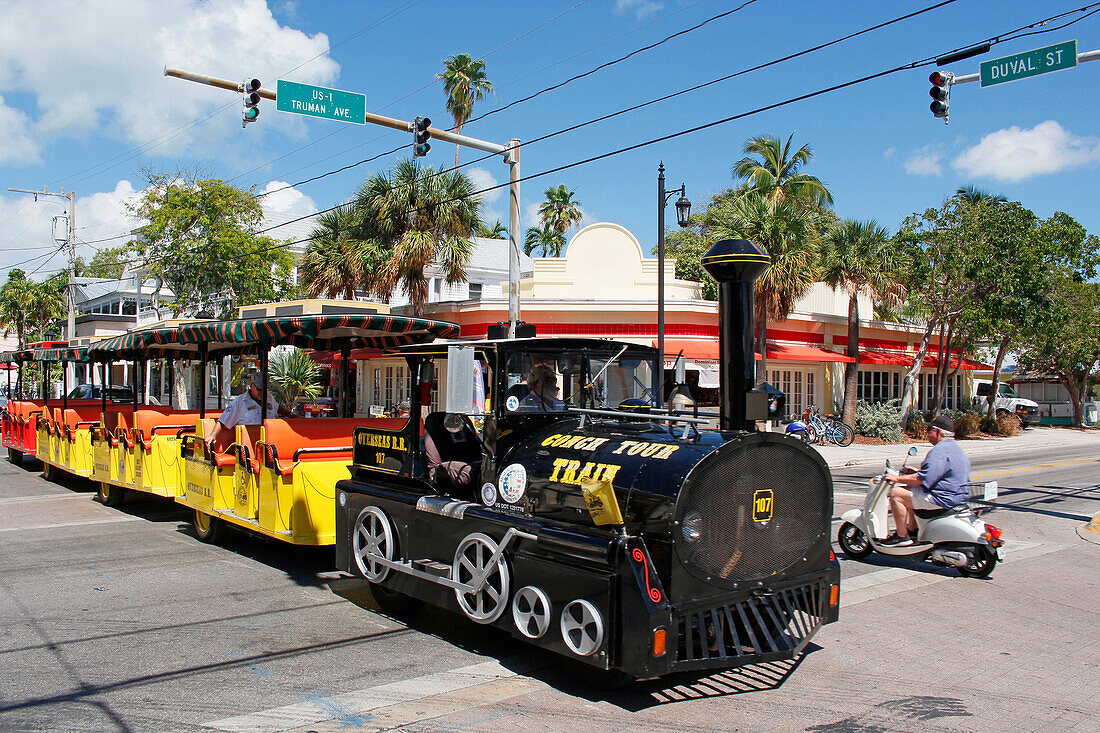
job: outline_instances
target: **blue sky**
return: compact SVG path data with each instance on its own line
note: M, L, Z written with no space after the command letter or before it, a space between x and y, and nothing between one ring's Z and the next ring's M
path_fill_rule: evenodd
M265 100L257 123L241 129L239 95L162 76L165 65L236 80L254 76L273 89L278 78L362 92L369 111L401 119L429 116L436 127L450 127L438 74L444 58L463 51L484 59L496 92L475 108L475 116L499 108L740 6L718 0L567 0L294 2L283 0L117 0L78 3L5 0L0 9L0 181L0 276L16 263L39 278L65 267L63 255L50 256L50 222L62 205L5 191L9 187L76 191L79 252L87 258L135 225L124 206L143 186L143 169L197 168L258 191L272 190L402 146L406 156L411 135L376 127L315 120L278 112ZM830 185L840 217L877 220L893 232L907 215L937 205L960 185L971 184L1021 202L1043 217L1063 209L1093 233L1100 233L1095 177L1100 167L1100 62L983 90L976 82L953 88L949 126L928 111L928 66L901 72L522 183L523 226L531 226L545 188L563 183L576 194L588 222L612 221L632 230L648 253L656 237L656 168L664 160L669 188L683 184L696 204L734 184L729 173L746 139L768 133L811 145L816 157L806 169ZM830 48L522 148L522 173L527 176L731 116L1006 33L1082 3L962 0ZM525 141L810 47L936 3L755 0L742 9L554 91L466 125L465 134L502 144L514 136ZM272 194L264 204L278 221L345 201L368 175L393 167L396 153L339 173ZM945 67L959 74L975 73L980 61L1076 38L1081 52L1100 48L1099 13L1066 28L1000 43L989 54ZM464 168L480 187L507 181L507 167L497 158ZM483 199L487 219L507 221L507 196L499 189ZM452 165L454 147L436 140L425 164ZM464 148L463 163L482 155Z

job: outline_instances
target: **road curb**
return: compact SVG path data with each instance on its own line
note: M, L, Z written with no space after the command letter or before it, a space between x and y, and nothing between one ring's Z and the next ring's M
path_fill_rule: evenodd
M1076 531L1079 536L1088 541L1096 544L1100 544L1100 512L1088 522L1078 527Z

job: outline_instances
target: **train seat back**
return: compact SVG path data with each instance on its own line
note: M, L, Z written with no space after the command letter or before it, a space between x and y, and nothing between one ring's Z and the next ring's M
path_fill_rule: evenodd
M407 425L407 418L293 418L289 419L269 419L264 422L265 448L264 463L282 475L291 475L295 463L301 460L336 460L351 461L355 427L364 426L393 431L400 431Z

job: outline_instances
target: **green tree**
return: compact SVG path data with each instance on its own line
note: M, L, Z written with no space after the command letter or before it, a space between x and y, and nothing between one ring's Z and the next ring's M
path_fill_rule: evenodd
M821 279L833 288L846 292L849 297L847 354L855 360L845 365L843 421L854 427L857 398L859 357L859 320L858 297L865 294L876 301L900 303L903 292L898 259L888 231L873 220L866 222L845 220L826 235L822 252Z
M423 274L426 267L433 262L442 270L448 283L464 282L473 245L470 239L480 224L479 213L480 203L474 195L475 187L467 176L456 170L437 172L431 167L420 169L411 160L402 160L390 174L376 174L363 183L356 196L355 205L362 220L362 239L375 239L382 248L380 255L383 263L374 282L375 294L388 299L399 286L405 291L416 313L421 313L428 297L427 282Z
M116 247L110 247L97 251L90 261L86 262L80 257L76 258L74 269L76 276L82 277L105 278L120 278L127 264L137 259L140 247L132 242Z
M29 306L33 314L33 323L39 339L45 339L48 332L56 321L66 318L68 310L65 295L67 283L67 275L61 273L40 283L35 283L30 292L31 298Z
M691 216L692 223L687 227L666 233L665 257L675 259L675 275L677 279L702 283L701 298L707 300L718 300L717 282L702 268L701 259L714 243L706 235L700 223L701 217ZM658 254L656 244L650 252L654 255Z
M8 278L0 290L0 326L5 336L15 333L17 337L18 347L21 351L26 346L28 333L34 328L33 308L35 283L27 278L23 270L13 269L8 273Z
M382 264L382 251L374 239L362 239L362 221L357 208L352 205L346 205L320 215L299 263L299 280L309 295L334 298L342 296L348 300L353 300L357 289L374 291L375 276Z
M784 320L791 314L798 299L802 297L817 280L820 246L815 219L810 211L785 198L770 199L762 194L751 193L729 201L709 212L710 225L708 235L716 241L727 238L747 239L764 246L773 260L756 281L756 344L761 357L757 364L757 379L760 383L766 379L766 341L767 319Z
M801 172L802 168L812 160L813 153L809 145L803 145L796 150L792 149L793 132L784 143L777 138L766 135L747 140L743 149L745 156L734 165L732 172L733 178L746 181L748 189L774 203L786 199L792 199L820 204L832 204L833 198L825 185L817 177Z
M444 71L436 77L444 83L444 90L447 96L446 108L454 120L454 129L456 133L461 133L463 127L472 114L474 103L480 100L494 88L485 73L485 64L483 60L473 60L469 54L461 53L444 60ZM458 169L460 146L456 143L455 158L455 168Z
M563 246L565 232L582 222L583 215L580 209L581 202L573 198L575 193L568 190L563 183L555 187L549 187L544 191L545 200L539 207L538 213L542 224L549 227L562 236ZM560 249L553 256L560 256Z
M263 220L262 208L251 190L242 190L218 179L202 178L193 173L179 172L170 174L149 174L147 187L139 199L127 207L131 214L147 221L136 243L147 260L151 276L168 285L176 296L170 305L175 315L206 310L226 316L234 313L239 306L280 299L293 292L290 276L292 260L285 247L258 233Z
M488 226L484 222L480 222L476 234L479 237L494 239L508 239L508 229L498 218L492 226Z
M524 249L525 254L532 255L536 250L540 250L540 257L559 257L565 243L564 236L558 232L548 223L543 223L541 227L528 228L525 238Z
M1043 320L1043 328L1033 331L1025 341L1018 365L1027 373L1056 376L1069 394L1073 410L1073 424L1081 427L1084 423L1083 403L1092 385L1096 383L1096 374L1100 366L1100 283L1082 282L1071 274L1062 271L1053 277L1053 286Z

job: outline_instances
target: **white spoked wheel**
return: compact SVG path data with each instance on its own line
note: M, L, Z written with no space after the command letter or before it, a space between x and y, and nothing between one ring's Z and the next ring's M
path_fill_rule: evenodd
M604 637L604 624L601 615L596 607L587 600L578 599L569 603L562 611L560 623L562 636L565 643L573 652L581 656L590 656L600 648Z
M393 561L396 551L396 540L390 521L382 510L373 506L368 506L362 510L356 520L352 534L353 552L358 569L365 578L372 582L379 582L388 575L390 568L378 559Z
M470 592L454 589L460 607L469 618L479 623L490 623L499 618L508 605L510 574L503 555L490 567L490 561L499 546L492 538L481 533L472 533L463 539L456 551L452 567L452 579L467 585L475 585L484 575L484 581L477 590Z
M525 586L517 591L512 601L512 614L516 628L526 637L532 639L539 639L545 634L549 627L551 619L551 604L545 592L535 586Z

